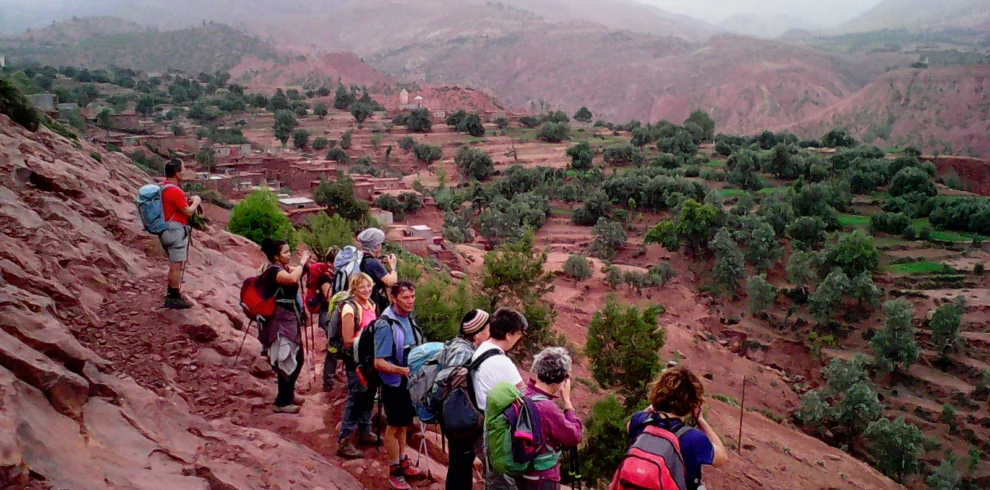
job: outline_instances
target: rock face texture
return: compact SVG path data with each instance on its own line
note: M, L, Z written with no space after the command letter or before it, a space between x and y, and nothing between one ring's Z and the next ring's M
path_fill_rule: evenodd
M265 365L257 366L258 343L250 335L237 370L229 368L246 326L236 305L236 285L260 261L255 248L222 231L197 236L185 276L186 292L197 306L182 313L159 310L164 292L165 259L156 239L142 232L132 202L135 189L151 180L122 155L63 138L44 129L31 134L0 114L0 435L0 488L149 489L317 488L347 490L364 488L354 477L310 448L238 418L223 416L232 402L224 381L269 403L274 384Z

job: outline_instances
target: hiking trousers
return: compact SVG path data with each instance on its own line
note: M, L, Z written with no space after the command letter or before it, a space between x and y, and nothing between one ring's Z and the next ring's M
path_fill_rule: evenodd
M355 370L346 369L348 392L343 414L340 434L338 440L348 439L356 429L360 429L360 434L372 434L371 422L374 406L375 390L370 389L366 386L362 385Z
M278 379L278 392L274 404L277 408L293 404L295 385L304 364L303 350L299 348L296 358L296 368L290 375L286 375L281 369L275 368Z
M448 438L449 452L449 459L448 470L445 490L463 490L473 488L473 483L474 463L476 456L476 447L481 446L476 441L470 440L453 440Z

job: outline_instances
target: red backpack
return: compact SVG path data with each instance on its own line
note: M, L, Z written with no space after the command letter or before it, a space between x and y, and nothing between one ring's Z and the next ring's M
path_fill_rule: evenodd
M305 303L310 313L316 314L321 311L328 298L322 298L322 293L319 288L318 283L321 276L330 276L330 264L315 262L307 265L306 275L307 277L305 286L306 291Z
M276 300L274 291L269 291L265 286L264 272L262 275L247 278L243 283L240 292L240 304L242 309L249 319L253 321L257 320L261 322L274 316L276 309Z
M685 463L681 452L679 439L692 428L683 424L674 432L663 428L654 423L650 423L634 442L614 475L609 490L687 490L687 476Z

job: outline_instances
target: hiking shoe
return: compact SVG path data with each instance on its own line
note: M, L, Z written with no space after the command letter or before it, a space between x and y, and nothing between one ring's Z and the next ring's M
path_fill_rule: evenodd
M337 451L337 455L346 459L358 459L363 457L364 453L356 448L349 439L347 440L338 441L339 446Z
M375 446L380 445L381 441L380 437L374 434L369 433L359 436L358 441L358 446Z
M411 488L402 475L390 475L388 478L388 483L391 489L396 490L408 490Z
M194 305L180 296L175 298L167 297L165 300L164 307L169 309L182 310L191 308Z
M290 414L296 414L300 412L301 408L300 406L292 404L288 405L282 406L275 406L273 410L275 413Z
M424 474L417 467L413 466L407 456L403 456L400 462L400 467L404 476L412 479L416 479L424 477Z
M303 397L299 396L294 396L293 399L292 404L294 405L301 406L305 403L305 399Z

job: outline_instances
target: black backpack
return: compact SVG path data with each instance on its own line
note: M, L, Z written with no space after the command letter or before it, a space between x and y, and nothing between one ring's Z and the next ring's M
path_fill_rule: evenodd
M391 328L402 325L395 319L385 315L379 316L377 320L363 329L357 341L356 361L357 367L368 386L378 386L382 380L374 366L376 348L375 341L376 333L379 328ZM424 334L414 319L410 317L410 323L414 338L414 345L404 347L404 359L408 357L409 351L414 347L424 342ZM397 357L396 347L393 340L392 357Z
M474 375L484 362L497 355L505 355L498 349L492 349L483 353L476 359L466 363L451 374L444 389L435 391L431 398L431 410L438 415L441 427L445 435L452 440L473 440L481 435L485 421L484 407L477 407L473 381Z

